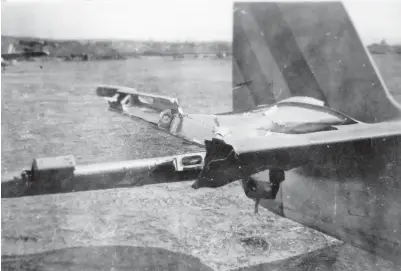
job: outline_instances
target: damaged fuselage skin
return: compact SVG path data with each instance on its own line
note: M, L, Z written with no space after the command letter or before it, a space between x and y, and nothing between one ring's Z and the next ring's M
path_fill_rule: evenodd
M312 161L310 157L311 152L318 152L320 147L291 148L271 151L258 150L258 146L254 146L255 151L249 151L239 154L236 150L236 146L228 143L238 138L252 142L254 134L270 137L277 135L291 134L295 135L321 132L341 129L345 125L361 124L356 121L325 106L323 102L316 99L311 99L307 97L292 97L270 106L263 106L256 109L238 113L216 115L214 133L218 136L210 140L205 140L206 153L205 160L205 165L201 172L199 177L191 187L197 189L203 187L219 187L240 179L245 193L248 197L256 200L254 212L258 213L258 205L261 198L268 199L275 199L281 182L285 179L285 171L305 165ZM253 175L269 169L269 177L267 181L261 181Z
M401 264L401 145L401 107L391 97L343 5L339 2L321 3L238 3L234 3L233 52L233 85L243 82L253 82L233 90L233 109L246 111L262 104L271 104L289 97L306 96L323 101L325 105L363 123L363 127L373 126L375 131L383 131L383 136L339 143L329 143L311 147L301 146L295 155L287 150L290 157L298 156L304 164L285 171L285 180L280 183L280 188L274 200L270 199L261 200L261 205L278 214L324 232L396 263ZM344 128L344 137L360 132L351 125L338 126L340 132ZM262 172L255 177L260 183L263 192L262 181L269 182L269 172ZM238 144L225 143L234 148L241 159L246 152ZM256 153L254 161L268 157L274 152ZM253 141L254 151L263 147L264 141ZM316 132L313 139L328 137L325 132Z
M112 89L111 94L103 95L113 97L119 92L127 103L120 109L123 113L141 118L176 136L206 146L205 162L199 177L192 187L219 187L241 178L246 196L255 199L271 211L338 238L395 262L400 262L401 248L401 180L401 108L390 95L342 4L338 2L322 3L280 3L271 2L267 3L234 3L233 64L233 112L209 115L179 113L177 105L165 98L153 96L155 100L165 101L156 109L175 110L162 112L163 119L171 123L159 123L160 111L153 115L137 107L130 106L127 93L135 97L143 95L135 91Z
M358 35L342 4L334 2L324 3L270 3L235 3L234 8L233 71L233 112L211 115L183 114L176 100L156 95L148 95L135 90L118 87L100 87L97 91L98 95L107 98L111 107L120 113L141 118L178 137L205 145L207 153L177 157L169 157L104 165L77 166L65 159L56 164L54 159L36 163L29 175L36 194L99 189L99 181L106 188L140 185L143 178L153 183L160 178L181 181L198 176L192 188L219 187L240 179L245 193L248 197L256 200L255 212L259 202L264 207L280 215L316 229L399 264L401 260L401 109L390 95ZM17 196L8 187L27 195L26 182L2 182L2 193L6 190L8 196ZM55 185L48 189L46 183ZM151 106L155 111L149 113Z

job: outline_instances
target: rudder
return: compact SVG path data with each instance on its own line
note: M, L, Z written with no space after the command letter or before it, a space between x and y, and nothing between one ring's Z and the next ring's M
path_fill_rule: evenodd
M340 2L318 3L280 3L271 2L267 3L234 3L233 78L234 86L247 80L251 83L233 90L233 107L234 111L246 110L262 104L270 104L283 99L294 96L308 96L322 100L329 106L352 117L361 121L370 123L399 118L401 110L386 88L369 54L360 39L357 32L344 7Z

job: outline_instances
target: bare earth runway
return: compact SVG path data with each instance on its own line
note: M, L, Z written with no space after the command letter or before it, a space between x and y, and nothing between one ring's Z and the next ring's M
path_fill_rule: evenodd
M259 216L253 215L253 205L236 183L216 190L206 189L192 190L189 182L170 184L161 184L137 188L76 193L15 199L2 199L2 267L6 270L226 270L242 267L246 270L398 270L395 266L363 251L343 244L335 239L263 210ZM107 103L94 96L96 84L124 85L177 97L185 111L208 113L229 111L231 107L231 60L188 60L176 61L159 58L144 58L122 61L68 63L54 62L36 63L19 63L2 74L2 174L19 171L37 157L74 154L80 164L169 155L198 149L150 128L144 123L127 119L107 110ZM401 56L374 56L384 79L397 100L401 102Z

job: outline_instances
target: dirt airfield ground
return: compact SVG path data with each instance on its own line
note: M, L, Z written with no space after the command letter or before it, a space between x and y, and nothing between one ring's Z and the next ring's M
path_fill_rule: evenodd
M245 270L398 270L395 266L372 255L264 210L257 217L253 213L253 203L245 197L237 183L216 190L206 189L195 191L190 188L190 182L170 184L161 184L130 189L108 190L14 199L2 199L2 267L6 270L227 270L244 267ZM130 120L107 110L107 103L95 96L95 85L106 84L131 86L146 91L177 97L185 111L208 113L229 111L231 107L231 60L188 59L179 61L159 58L145 58L122 61L19 63L2 74L2 174L17 172L31 163L33 158L40 157L74 154L80 164L170 155L200 149L154 130L142 122ZM384 55L374 57L385 81L396 98L401 102L401 56Z

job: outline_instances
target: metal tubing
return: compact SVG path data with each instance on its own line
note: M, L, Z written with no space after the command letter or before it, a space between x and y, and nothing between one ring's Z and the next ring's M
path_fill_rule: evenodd
M52 168L49 164L37 162L41 159L34 160L34 163L42 165L42 168L36 168L33 166L31 171L23 171L20 176L10 177L2 177L2 198L18 197L84 191L115 188L120 187L132 187L158 183L183 181L195 179L199 174L203 166L204 153L194 153L182 155L116 162L65 167L59 164ZM199 158L192 165L182 164L189 159ZM50 163L58 158L45 158Z

